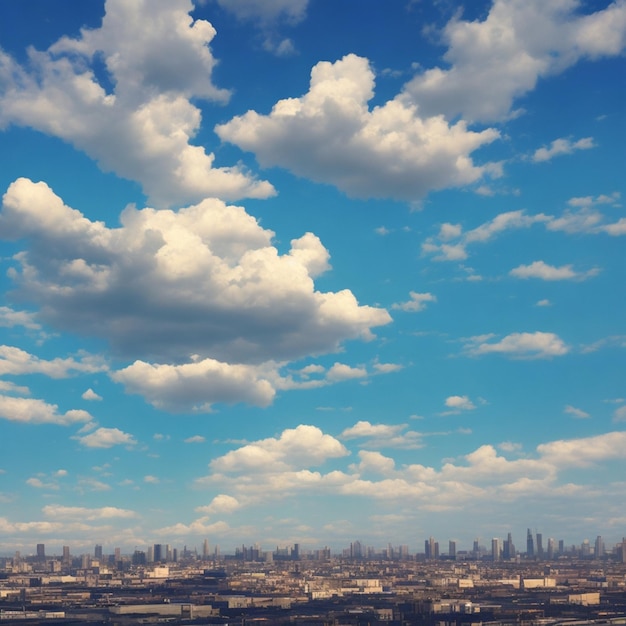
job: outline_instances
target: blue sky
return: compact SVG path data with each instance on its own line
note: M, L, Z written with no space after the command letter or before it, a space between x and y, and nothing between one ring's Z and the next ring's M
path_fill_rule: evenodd
M226 551L242 543L339 547L357 539L368 545L407 544L415 552L429 535L469 548L473 539L512 536L521 546L527 526L570 544L602 534L610 545L625 534L626 456L624 193L626 2L568 0L471 2L259 0L116 0L84 3L29 0L0 8L0 237L2 242L0 378L0 552L31 551L42 541L52 553L68 543L77 554L97 544L129 550L154 543L199 546L204 538Z

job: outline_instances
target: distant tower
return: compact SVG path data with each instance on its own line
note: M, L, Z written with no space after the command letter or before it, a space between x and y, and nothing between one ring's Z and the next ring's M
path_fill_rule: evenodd
M622 538L621 549L621 561L622 563L626 563L626 538Z
M500 552L499 539L497 538L493 538L492 541L492 560L495 562L500 560Z
M526 553L528 558L533 558L535 554L533 536L530 528L528 529L527 530L527 549Z
M452 559L456 559L456 543L454 540L450 540L449 543L449 548L448 553L450 558Z
M114 555L115 561L116 564L120 562L121 560L121 549L118 547L116 547L114 551Z
M536 537L536 553L539 559L542 559L544 555L543 552L542 534L537 532Z
M555 540L554 538L550 538L548 539L547 552L547 556L549 560L553 559L555 555Z
M594 551L594 558L599 559L603 558L605 550L604 542L602 536L598 535L595 542Z
M209 559L209 544L208 539L205 539L203 543L203 548L202 557L205 561Z
M70 547L68 546L63 546L63 555L62 559L63 563L65 566L69 566L71 564Z
M478 559L480 550L479 545L479 540L480 539L476 538L473 543L473 555L475 559Z
M45 552L45 544L41 543L37 544L36 548L37 560L43 563L46 559Z
M101 562L102 560L103 554L103 550L102 545L98 544L96 544L94 550L94 558L99 561Z

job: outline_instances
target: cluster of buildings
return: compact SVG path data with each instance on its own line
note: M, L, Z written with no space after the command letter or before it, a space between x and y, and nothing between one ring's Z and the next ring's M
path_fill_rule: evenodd
M259 545L243 546L224 556L205 539L200 549L157 544L125 554L117 547L108 555L99 544L91 553L74 556L66 545L59 555L47 556L45 544L38 544L34 554L0 557L0 622L28 621L32 624L114 624L120 626L143 623L204 624L294 624L302 626L384 624L434 626L579 626L583 624L626 625L626 540L607 548L602 537L570 547L549 538L544 548L542 535L528 531L524 553L516 549L510 533L505 540L494 539L486 547L477 539L470 550L457 550L456 541L448 541L448 552L441 552L434 536L424 541L424 551L412 555L406 545L371 548L356 540L338 553L327 548L304 551L298 543L266 552Z

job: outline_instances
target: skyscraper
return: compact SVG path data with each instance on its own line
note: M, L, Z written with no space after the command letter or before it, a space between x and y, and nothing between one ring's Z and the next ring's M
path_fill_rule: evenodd
M602 536L598 535L595 542L594 551L594 558L599 559L603 558L605 550L604 542Z
M41 562L44 562L46 558L45 553L45 544L41 543L37 544L36 548L37 560Z
M528 558L533 558L535 554L533 537L532 532L530 528L528 528L527 531L527 549L526 553Z
M63 563L65 566L69 566L71 564L70 547L68 546L63 546L63 555L62 559Z
M536 553L539 559L542 559L544 555L543 552L542 534L537 532L536 537Z
M499 539L497 538L493 538L492 541L491 545L492 555L492 559L494 562L500 560L500 550Z
M209 544L208 539L205 538L203 544L202 560L208 560L209 558Z
M94 550L94 558L99 561L101 562L102 561L103 553L102 545L98 544L96 544Z
M448 553L450 558L452 559L456 559L456 542L453 540L449 540L449 548Z

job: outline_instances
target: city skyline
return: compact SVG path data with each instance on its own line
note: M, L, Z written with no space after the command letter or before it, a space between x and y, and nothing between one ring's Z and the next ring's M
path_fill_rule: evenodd
M462 549L480 535L487 546L510 533L521 551L528 528L541 530L544 552L550 537L617 545L626 533L626 293L624 171L626 136L626 2L622 0L493 0L436 2L353 0L92 0L25 0L0 6L0 443L0 553L31 550L38 544L132 547L145 540L192 544L344 546L357 539L366 545L405 544L417 550L431 534Z

